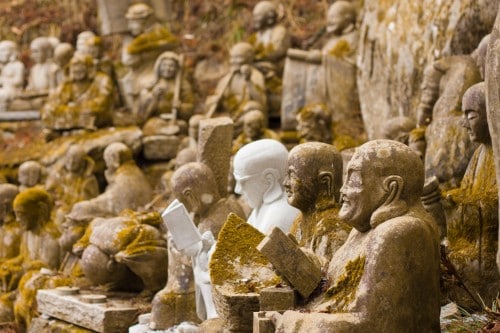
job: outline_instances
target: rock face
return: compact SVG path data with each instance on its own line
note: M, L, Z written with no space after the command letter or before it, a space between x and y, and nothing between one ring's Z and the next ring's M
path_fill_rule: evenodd
M498 0L455 0L451 1L433 0L410 1L404 0L366 0L364 6L364 15L360 29L360 44L358 60L358 87L363 118L369 139L379 138L383 123L389 118L400 115L415 116L416 108L420 96L419 87L422 80L423 70L426 64L445 55L469 54L477 45L482 37L491 31L497 10Z

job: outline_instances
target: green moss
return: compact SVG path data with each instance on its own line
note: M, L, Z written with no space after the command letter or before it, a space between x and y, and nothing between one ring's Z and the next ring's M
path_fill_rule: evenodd
M329 298L334 300L336 305L332 310L335 312L346 312L349 304L354 299L359 283L364 272L365 262L366 256L361 256L354 260L348 262L345 268L345 272L338 278L334 285L327 290L326 295Z

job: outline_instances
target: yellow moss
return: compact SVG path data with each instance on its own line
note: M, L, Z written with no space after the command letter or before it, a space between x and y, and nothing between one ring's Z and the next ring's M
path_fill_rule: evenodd
M339 58L343 58L349 54L352 50L350 45L348 41L341 39L335 45L335 46L328 51L329 55Z
M335 312L345 312L350 302L354 299L359 283L364 272L365 262L366 256L362 256L348 262L345 268L345 272L336 280L335 285L327 289L326 296L334 300L336 305L332 310Z
M152 31L142 34L138 36L128 45L127 50L130 54L138 54L140 53L169 48L172 49L178 45L179 43L178 39L167 29L165 27L158 25Z
M347 135L341 135L343 136L339 136L335 137L333 144L339 152L340 151L350 148L358 147L361 143L357 140Z

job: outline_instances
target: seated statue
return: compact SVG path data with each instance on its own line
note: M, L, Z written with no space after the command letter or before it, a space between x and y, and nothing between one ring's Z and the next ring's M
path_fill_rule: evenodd
M332 120L331 113L325 104L311 104L313 105L308 105L299 110L296 117L297 121L297 130L299 139L301 143L308 142L317 142L332 143Z
M18 173L19 190L22 191L26 190L26 189L43 185L43 179L45 171L43 166L39 162L33 161L26 161L19 166Z
M62 225L65 215L69 213L74 204L80 201L91 199L99 195L99 188L97 180L93 173L95 163L87 154L81 145L72 145L68 150L65 156L64 165L60 170L53 171L48 177L45 186L48 192L52 194L55 200L55 222L58 227Z
M106 165L105 176L108 184L104 192L98 196L87 201L80 202L80 205L87 206L86 209L95 217L104 217L115 216L126 209L135 210L145 205L152 199L153 193L151 186L144 174L134 161L131 150L123 143L116 142L107 146L103 154L104 160Z
M271 139L280 141L280 138L278 134L266 127L267 120L263 112L261 111L262 107L257 102L249 101L245 107L245 112L242 117L243 125L243 132L233 141L232 153L235 154L240 148L249 143L262 139ZM251 107L247 106L252 103Z
M348 224L341 222L338 217L340 195L339 191L342 183L342 157L331 144L317 142L307 142L294 147L289 153L287 174L285 178L284 185L288 198L288 203L295 208L299 209L301 213L294 222L290 232L295 236L300 246L312 251L319 258L329 262L333 254L345 241L351 229Z
M255 52L253 48L250 44L241 42L234 45L230 51L230 60L231 70L218 83L215 91L215 95L208 97L206 103L209 109L207 116L210 117L213 115L219 116L229 116L236 124L242 114L245 103L251 100L258 102L264 107L267 113L267 100L265 92L265 81L264 77L258 70L253 67L254 54Z
M56 75L59 68L52 60L53 50L52 46L47 37L37 37L31 42L30 47L31 57L35 64L31 67L28 79L28 84L26 88L26 91L31 94L48 94L50 91L56 89L57 81Z
M109 218L97 218L92 221L82 238L73 245L73 252L81 257L80 264L83 272L93 285L98 285L110 290L135 291L141 291L144 296L151 295L166 284L167 274L166 270L158 269L167 266L167 244L162 234L161 226L163 222L160 215L156 212L148 213L138 213L130 211L124 211L120 216Z
M8 109L10 103L14 98L18 97L22 90L24 84L25 66L18 58L18 47L15 42L7 40L0 41L0 62L4 64L1 69L0 76L0 111L4 111Z
M277 141L269 139L262 139L248 144L244 146L238 151L234 157L233 165L234 169L234 177L236 182L235 191L237 194L241 194L249 206L253 209L249 217L247 222L264 234L268 233L276 226L285 232L289 231L299 211L288 204L285 191L284 192L283 183L286 173L287 167L286 167L288 152L284 145Z
M67 43L59 43L54 49L54 56L53 60L58 67L56 74L56 86L62 85L62 83L70 78L69 65L70 61L74 54L74 48L71 44Z
M15 257L19 254L19 244L21 239L22 231L19 224L16 221L13 208L13 203L15 198L19 192L18 187L12 184L5 183L7 184L0 184L0 263L8 259ZM3 292L5 290L5 286L1 286Z
M109 76L103 73L94 71L94 65L93 60L90 56L75 54L71 60L70 65L70 80L64 82L54 92L50 94L48 100L41 110L42 122L48 131L59 132L75 129L93 129L108 126L112 123L113 83Z
M162 134L174 135L169 127L179 124L186 132L187 126L187 122L193 113L194 101L194 97L191 85L182 75L182 65L180 56L173 52L166 51L157 58L154 69L154 74L155 78L153 82L149 87L142 90L139 99L138 120L139 124L144 124L143 130L145 135Z
M266 314L276 323L276 332L440 332L439 267L439 239L436 224L423 208L420 198L424 182L424 170L420 157L408 147L398 142L386 140L374 140L359 147L348 164L347 177L341 190L342 206L339 212L339 218L353 227L346 241L333 256L327 271L327 285L320 290L327 290L306 304L304 311L286 311L282 316L276 312Z
M500 278L496 265L496 255L498 239L498 192L495 174L495 161L487 119L485 93L485 83L481 82L470 87L465 93L462 100L462 109L464 113L465 125L472 142L479 144L470 161L459 188L453 189L445 193L448 205L448 250L450 260L457 270L459 276L472 294L477 295L487 304L496 298L500 289ZM479 305L459 286L451 282L446 296L463 307L476 309Z

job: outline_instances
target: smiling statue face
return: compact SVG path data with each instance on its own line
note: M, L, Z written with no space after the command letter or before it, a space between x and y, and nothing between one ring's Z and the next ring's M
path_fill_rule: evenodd
M160 76L166 79L171 79L175 77L177 72L177 63L172 59L164 59L161 63L159 70L159 72Z

